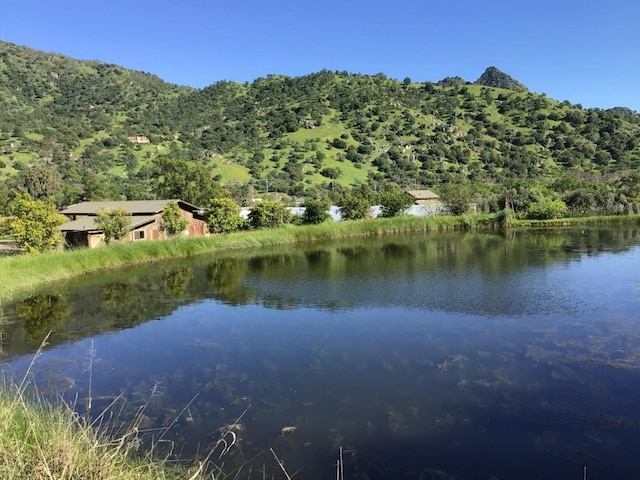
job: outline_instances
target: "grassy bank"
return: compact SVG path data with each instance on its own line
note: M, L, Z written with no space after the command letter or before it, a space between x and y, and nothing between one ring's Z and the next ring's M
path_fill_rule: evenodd
M477 228L496 228L500 226L499 216L487 215L470 216L439 216L425 217L405 216L387 219L365 220L335 223L331 222L308 226L288 226L280 228L241 232L220 236L187 238L119 244L97 249L83 249L61 252L54 252L36 256L19 255L0 258L0 301L27 294L46 283L54 282L97 271L165 259L191 256L222 251L264 247L275 245L321 241L343 238L392 234L411 234L445 230L463 230ZM640 224L640 215L628 216L572 218L546 221L511 220L511 227L546 227L587 225Z
M0 388L0 477L4 480L31 480L102 479L125 480L136 479L149 480L164 479L168 480L189 479L194 480L208 478L197 470L199 465L192 466L190 471L165 457L154 457L154 450L143 455L135 450L138 432L135 424L118 437L101 433L84 418L79 416L64 404L53 404L40 398L28 396L20 385L6 384Z
M512 221L512 227L525 227L538 228L589 225L611 226L620 225L640 225L640 215L629 215L625 216L603 216L577 217L557 219L541 220L529 220L521 219Z
M174 238L169 240L114 244L107 247L92 249L82 249L60 252L53 252L35 256L19 255L0 258L0 301L26 294L44 284L106 269L165 259L190 256L221 251L265 247L284 244L323 241L341 238L390 234L417 233L440 230L468 228L476 224L479 217L443 217L401 217L397 218L334 223L328 222L319 225L301 226L290 225L281 228L239 232L221 236L186 238Z

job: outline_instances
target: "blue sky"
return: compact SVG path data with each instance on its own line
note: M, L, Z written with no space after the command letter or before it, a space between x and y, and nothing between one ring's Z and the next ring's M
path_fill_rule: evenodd
M488 66L496 66L535 92L588 107L606 108L625 106L640 112L640 0L554 0L520 1L440 0L370 1L326 0L321 2L236 0L87 0L15 0L5 2L0 13L0 37L9 42L80 59L98 60L152 73L169 82L201 88L220 80L249 81L271 74L302 75L325 69L367 74L383 73L398 80L409 76L413 81L437 81L447 76L458 76L474 82Z

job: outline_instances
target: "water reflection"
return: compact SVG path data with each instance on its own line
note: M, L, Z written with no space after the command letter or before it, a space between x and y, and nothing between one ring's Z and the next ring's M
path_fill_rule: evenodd
M27 337L31 340L41 341L47 334L51 330L64 321L68 316L70 312L70 307L65 297L60 294L56 295L48 294L43 295L35 295L18 302L17 307L17 315L19 319L24 321L24 328Z
M225 258L210 263L206 268L206 277L211 287L211 291L215 298L218 300L231 305L244 305L253 301L255 295L250 289L243 285L243 280L248 269L247 262L238 258Z
M173 269L163 273L164 292L170 297L178 299L183 297L187 288L189 282L193 277L192 269L188 267L182 267L181 268Z
M269 449L275 450L291 474L300 470L300 478L326 478L335 474L334 466L342 447L346 478L394 479L461 478L579 478L585 464L594 478L636 478L640 471L635 462L635 447L640 439L640 407L637 402L640 368L640 279L638 272L640 231L632 229L619 232L573 231L495 235L436 234L417 237L372 239L259 252L254 255L206 256L194 260L132 269L68 285L56 294L67 304L67 314L54 327L51 349L38 360L37 382L82 401L87 395L87 360L93 358L94 410L105 408L122 392L126 403L116 407L125 418L147 405L144 428L174 425L167 435L187 457L231 430L237 441L224 457L226 473L241 478L283 477ZM19 319L19 306L12 306L15 318L1 327L8 333L5 348L13 372L19 373L31 359L24 354L37 342L26 333L27 321Z
M120 281L111 283L100 288L100 297L104 308L108 310L127 308L131 305L135 298L135 285L129 282Z

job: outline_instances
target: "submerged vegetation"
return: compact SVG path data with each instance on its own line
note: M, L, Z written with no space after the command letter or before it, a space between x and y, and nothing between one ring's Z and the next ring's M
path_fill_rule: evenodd
M209 454L189 467L179 463L173 454L170 442L162 442L164 434L160 432L155 439L150 440L150 448L140 449L141 444L148 443L140 427L144 415L144 408L140 409L133 421L124 426L110 412L104 411L93 422L88 415L79 415L73 407L58 398L54 400L43 397L31 383L29 370L19 382L5 378L0 393L0 477L4 480L48 480L99 479L129 480L134 478L144 480L197 480L208 478L206 470L212 468L209 462L213 452L225 452L221 440L213 443ZM31 363L30 370L39 354L39 349ZM46 346L46 338L40 348Z

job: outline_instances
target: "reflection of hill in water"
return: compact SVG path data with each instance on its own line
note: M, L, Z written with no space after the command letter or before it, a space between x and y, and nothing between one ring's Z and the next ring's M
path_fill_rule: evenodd
M513 232L506 236L489 234L435 233L421 236L369 238L293 247L287 246L259 252L237 252L224 256L206 255L191 259L140 266L84 277L55 288L49 288L15 305L4 307L5 321L1 327L3 356L33 352L50 328L49 345L61 344L103 333L134 327L144 322L169 315L180 306L212 298L230 305L261 304L271 308L288 309L306 306L341 309L399 307L494 315L512 315L532 313L561 313L571 305L562 284L562 275L549 275L550 269L564 268L586 255L622 251L639 244L640 229L611 230L558 230L539 232Z
M248 265L243 285L250 288L266 305L283 308L305 305L333 308L399 307L494 315L519 315L535 313L565 313L569 306L561 275L549 276L549 269L560 268L587 255L624 250L637 243L638 231L575 230L571 231L519 232L507 236L480 234L442 234L408 238L378 239L358 243L329 246L310 246L305 252L273 253L252 258Z

